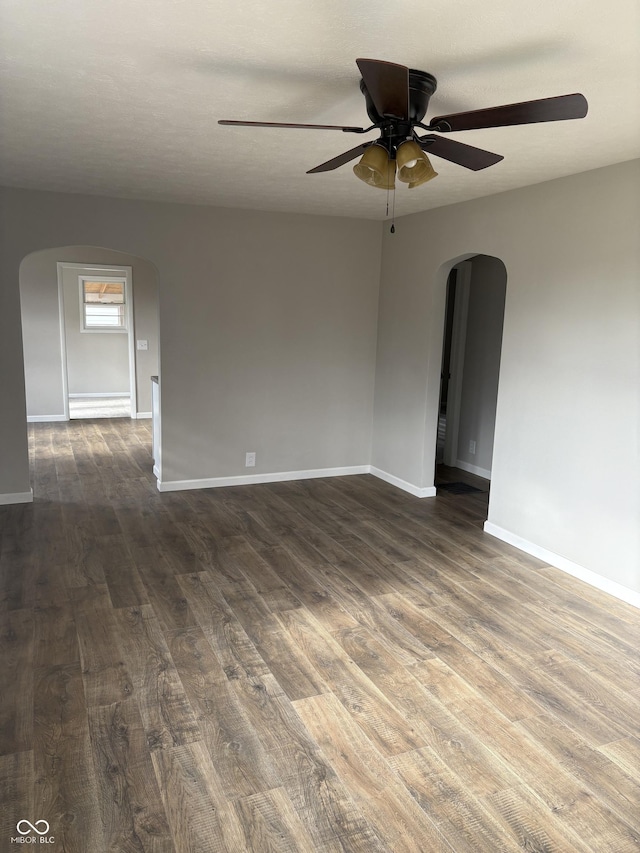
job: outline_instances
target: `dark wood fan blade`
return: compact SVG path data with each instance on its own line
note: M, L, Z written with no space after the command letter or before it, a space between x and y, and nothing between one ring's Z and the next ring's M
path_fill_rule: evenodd
M425 152L442 158L471 170L478 171L493 165L503 160L503 156L475 147L449 139L433 135L426 135L417 139Z
M325 129L338 130L345 132L363 133L365 129L358 127L311 124L284 123L270 122L259 122L228 120L219 120L218 125L233 126L266 127L281 128Z
M588 104L583 95L579 93L525 102L435 117L431 122L429 128L441 132L457 131L517 125L582 118L587 114Z
M401 65L377 60L363 59L357 59L356 62L373 103L380 116L404 120L408 120L409 114L409 69Z
M333 170L356 158L366 150L374 142L368 142L360 145L335 157L328 161L308 171L307 174L311 174Z

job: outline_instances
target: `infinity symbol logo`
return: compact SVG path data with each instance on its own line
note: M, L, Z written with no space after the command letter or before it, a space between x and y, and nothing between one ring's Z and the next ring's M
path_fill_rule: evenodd
M16 827L17 831L22 835L26 835L30 832L35 832L39 835L46 835L49 831L49 823L45 820L36 821L35 825L26 820L20 820ZM38 826L44 826L44 829L39 829ZM27 829L20 828L26 825Z

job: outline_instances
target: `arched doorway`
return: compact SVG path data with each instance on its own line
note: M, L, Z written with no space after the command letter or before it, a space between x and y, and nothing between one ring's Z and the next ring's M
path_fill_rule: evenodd
M106 399L124 394L130 399L129 412L132 418L149 418L151 414L151 376L159 373L159 328L158 279L156 267L145 259L115 250L86 246L67 246L35 252L24 258L20 266L20 290L27 411L27 421L56 421L69 419L69 395L78 400L85 398ZM113 334L110 328L87 329L82 322L84 291L89 287L106 289L116 287L118 281L123 281L121 305L113 304L123 319L121 334Z
M436 485L439 493L463 494L488 492L491 477L507 278L506 268L499 258L478 254L451 263L447 278L447 293L443 324L442 366L438 407L438 428L435 447Z
M49 488L55 490L54 482L59 465L73 464L74 446L87 438L86 429L72 429L50 422L70 420L69 395L76 394L75 402L82 402L100 388L97 384L83 391L71 382L93 381L86 348L79 354L79 368L71 379L68 360L70 338L65 338L65 325L72 323L76 337L75 346L81 338L82 293L87 280L94 284L119 279L126 285L126 301L121 310L127 312L127 331L122 342L128 351L125 369L128 386L127 410L123 413L131 422L131 437L148 449L148 459L141 464L150 470L155 460L159 471L159 418L155 417L153 435L151 427L153 403L158 407L158 383L152 384L152 376L158 379L160 338L158 273L154 264L143 258L115 250L89 246L65 246L31 253L24 258L19 269L20 303L23 340L26 403L33 488L35 494L47 495ZM95 439L108 430L115 411L103 406L87 413L89 420L82 419L73 423L90 425ZM65 429L65 453L70 459L58 458L52 430ZM113 356L103 347L98 347L98 358L108 361ZM108 390L96 398L101 404L113 402ZM65 301L70 303L71 319L65 316ZM51 478L41 476L48 465L53 473ZM44 441L43 458L39 456L39 447ZM107 372L113 373L113 363ZM57 459L53 466L52 455Z

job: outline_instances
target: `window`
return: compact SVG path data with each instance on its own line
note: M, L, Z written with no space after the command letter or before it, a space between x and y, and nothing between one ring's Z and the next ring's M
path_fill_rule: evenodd
M80 276L81 322L82 331L89 332L115 332L127 330L127 316L125 300L125 279L103 278L99 280Z

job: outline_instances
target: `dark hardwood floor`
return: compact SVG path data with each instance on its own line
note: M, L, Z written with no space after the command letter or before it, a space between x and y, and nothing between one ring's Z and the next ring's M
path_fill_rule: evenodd
M54 851L188 853L319 851L491 853L502 851L617 853L640 850L640 612L483 534L487 494L452 495L419 501L370 476L159 494L151 474L149 422L99 420L32 425L34 504L0 508L0 664L0 851L16 850L17 822L48 821Z

